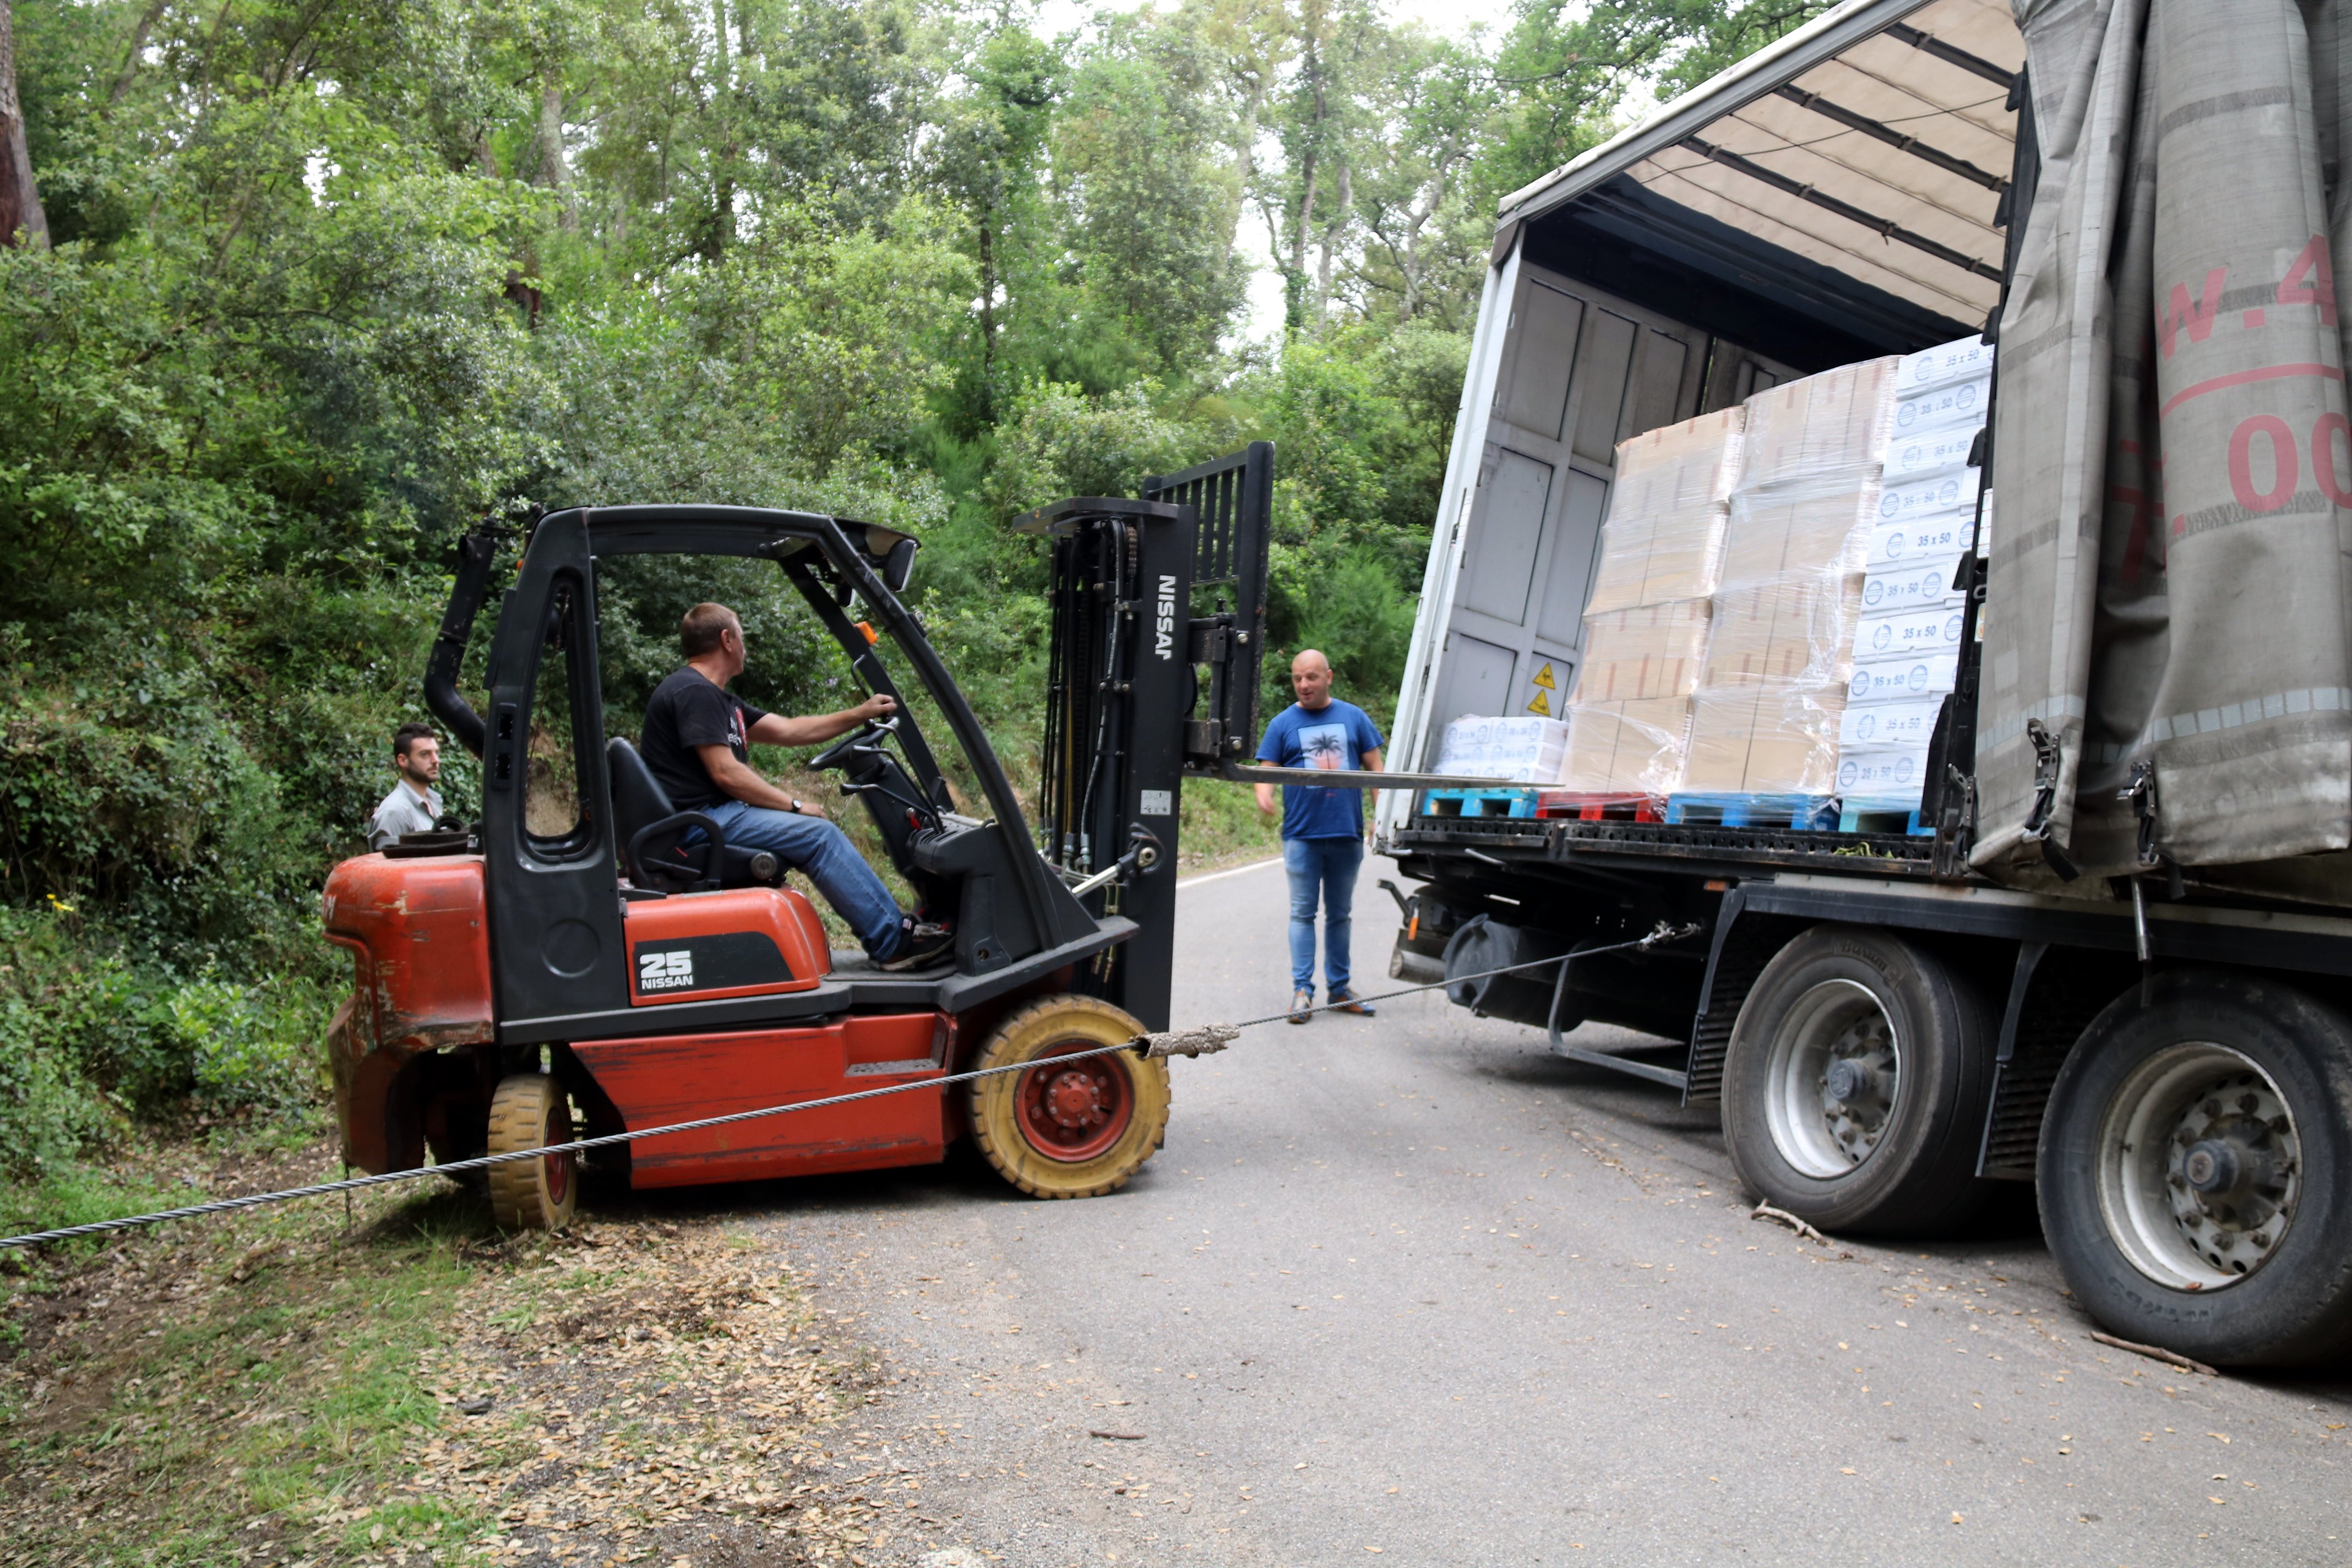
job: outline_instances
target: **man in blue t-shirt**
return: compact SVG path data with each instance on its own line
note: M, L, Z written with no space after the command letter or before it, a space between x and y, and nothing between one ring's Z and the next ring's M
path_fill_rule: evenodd
M1366 829L1361 790L1282 785L1282 837L1290 893L1289 939L1295 990L1288 1021L1304 1025L1311 1016L1318 894L1323 909L1326 997L1341 1011L1370 1016L1375 1009L1352 996L1349 955L1353 893L1363 854ZM1382 737L1362 709L1331 697L1332 669L1322 652L1307 648L1292 660L1291 678L1297 702L1273 719L1256 752L1257 760L1273 765L1348 771L1382 772ZM1257 805L1269 816L1276 809L1274 785L1255 784Z

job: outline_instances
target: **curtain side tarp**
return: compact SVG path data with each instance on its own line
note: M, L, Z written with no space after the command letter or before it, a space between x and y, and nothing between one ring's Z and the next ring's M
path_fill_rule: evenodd
M1991 567L1986 615L1977 865L2006 880L2058 887L2028 828L2037 796L2030 720L2057 740L2062 763L2047 837L2087 873L2072 890L2105 898L2105 877L2138 868L2134 806L2119 797L2139 763L2154 764L2159 807L2157 849L2183 867L2222 869L2291 861L2273 881L2352 894L2352 422L2347 422L2337 263L2352 247L2352 179L2338 155L2347 43L2335 0L2017 0L2044 162L2000 335Z

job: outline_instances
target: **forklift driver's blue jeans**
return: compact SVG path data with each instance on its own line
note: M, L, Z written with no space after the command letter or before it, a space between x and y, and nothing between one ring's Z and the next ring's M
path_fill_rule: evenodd
M1295 991L1312 992L1316 947L1316 918L1318 894L1323 907L1324 962L1327 994L1336 997L1349 989L1352 898L1363 855L1363 842L1352 837L1285 839L1284 857L1290 891L1289 940Z
M903 916L889 890L835 824L822 817L751 806L737 800L707 810L719 824L730 847L771 850L788 867L802 872L857 934L868 956L877 963L893 958L905 940ZM700 829L695 829L689 841L699 841Z

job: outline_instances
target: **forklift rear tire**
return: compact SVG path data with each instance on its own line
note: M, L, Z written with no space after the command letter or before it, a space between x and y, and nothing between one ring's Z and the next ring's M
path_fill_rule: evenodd
M1973 986L1935 953L1885 931L1827 924L1806 931L1773 957L1741 1006L1728 1044L1724 1076L1724 1129L1727 1151L1741 1177L1768 1202L1828 1232L1930 1236L1958 1226L1982 1205L1990 1184L1976 1178L1976 1165L1996 1034L1994 1021Z
M979 1149L1000 1175L1026 1194L1049 1199L1106 1194L1125 1184L1163 1143L1171 1100L1170 1075L1165 1060L1147 1060L1129 1051L1112 1051L1053 1068L999 1074L969 1086L971 1119ZM1007 1018L989 1039L971 1068L998 1067L1129 1042L1147 1031L1131 1015L1095 998L1064 994L1035 1001Z
M578 1173L573 1152L515 1161L487 1167L495 1223L506 1230L556 1229L571 1222L576 1210ZM574 1136L568 1099L554 1079L540 1072L508 1076L497 1087L489 1116L488 1152L494 1155L572 1142Z

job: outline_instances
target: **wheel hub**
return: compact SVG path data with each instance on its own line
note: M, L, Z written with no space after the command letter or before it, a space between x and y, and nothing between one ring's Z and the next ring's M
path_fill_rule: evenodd
M1873 1154L1891 1128L1901 1094L1901 1070L1895 1031L1887 1013L1874 992L1853 980L1832 979L1816 985L1801 996L1778 1026L1769 1049L1765 1101L1769 1130L1777 1152L1797 1171L1818 1181L1845 1177Z
M2111 1234L2141 1273L2178 1289L2206 1290L2223 1288L2258 1270L2277 1252L2293 1220L2299 1185L2300 1142L2284 1100L2267 1075L2246 1056L2224 1045L2200 1042L2174 1046L2148 1058L2118 1086L2103 1124L2098 1159L2101 1202Z
M1025 1141L1049 1159L1075 1163L1093 1159L1115 1145L1132 1120L1135 1099L1122 1066L1098 1056L1057 1064L1049 1058L1036 1068L1019 1076L1015 1094L1015 1112Z
M1067 1070L1055 1076L1046 1086L1043 1096L1047 1112L1059 1126L1074 1130L1098 1125L1108 1117L1097 1082L1092 1077L1076 1070Z
M1831 1139L1850 1163L1857 1165L1874 1150L1885 1129L1892 1100L1895 1063L1884 1016L1874 1012L1851 1025L1830 1048L1830 1063L1819 1080L1823 1124Z
M2189 1247L2211 1267L2242 1276L2260 1266L2273 1248L2294 1194L2294 1161L2281 1142L2289 1126L2283 1106L2266 1081L2241 1072L2210 1086L2183 1109L2170 1142L2167 1182L2174 1220Z

